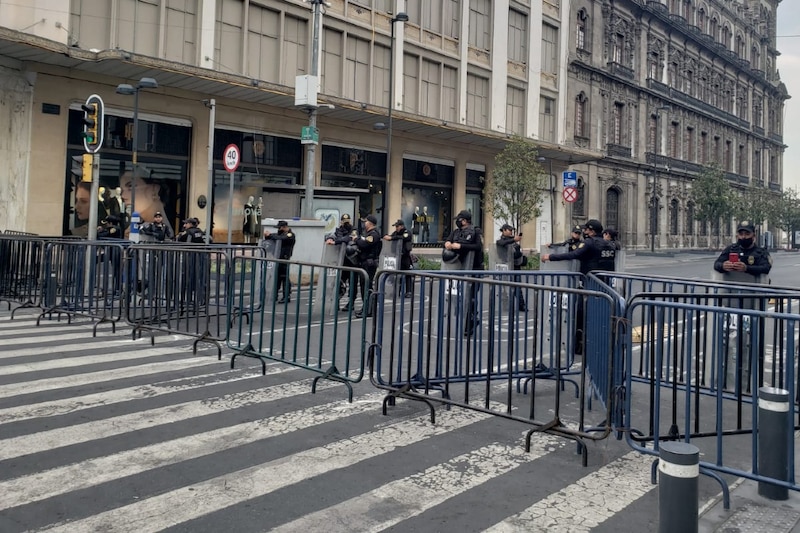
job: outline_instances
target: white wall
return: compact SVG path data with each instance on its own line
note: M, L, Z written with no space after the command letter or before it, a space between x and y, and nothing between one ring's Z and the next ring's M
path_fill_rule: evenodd
M3 163L0 167L0 229L24 230L27 210L28 168L30 149L32 101L33 89L20 71L0 67L0 123L8 134L0 136L0 159ZM54 176L54 183L60 186L63 181L63 176Z

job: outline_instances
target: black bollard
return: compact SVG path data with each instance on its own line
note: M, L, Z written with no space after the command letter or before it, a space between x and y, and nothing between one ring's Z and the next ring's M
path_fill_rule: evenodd
M760 387L759 391L758 404L758 471L759 475L782 481L789 481L788 462L789 442L792 431L789 397L789 392L785 390L771 387ZM758 494L772 500L788 500L788 488L774 485L766 482L758 482Z
M660 443L660 451L658 467L659 475L658 487L659 493L659 533L697 533L699 528L699 496L698 492L699 482L699 450L696 446L683 442L668 441Z

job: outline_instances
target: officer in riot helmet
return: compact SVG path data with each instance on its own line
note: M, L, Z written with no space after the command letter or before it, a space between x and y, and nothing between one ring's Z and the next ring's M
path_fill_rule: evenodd
M737 227L737 241L724 249L714 264L714 269L719 273L734 272L739 272L751 275L755 278L761 275L769 274L772 267L772 259L767 249L756 245L755 237L755 225L748 221L741 221Z
M603 229L602 223L598 220L594 219L590 219L584 227L585 240L577 246L575 250L569 252L558 254L545 254L541 256L541 261L566 261L574 259L579 260L581 273L586 274L594 270L600 270L600 261L604 250L608 253L612 252L601 236Z
M515 228L509 224L505 224L500 228L501 235L496 242L497 246L506 249L511 245L512 253L512 257L507 259L508 263L513 265L513 270L518 270L527 265L527 259L522 252L520 245L522 234L515 234ZM520 311L527 311L527 307L525 302L524 295L521 290L516 290L518 297L518 307ZM513 281L517 282L521 281L521 276L514 276Z
M444 244L445 251L455 251L465 268L471 270L483 270L483 246L481 230L472 225L472 214L467 210L461 210L455 218L456 228L450 234ZM467 304L464 332L464 337L470 337L473 333L478 321L476 310L476 300L477 288L475 283L469 283L468 293L464 295L467 299ZM469 252L473 252L472 264L464 264L468 257Z
M291 259L296 241L295 235L291 230L287 221L281 219L277 224L278 233L272 233L265 229L263 235L265 240L272 240L280 242L280 255L277 259L287 260ZM292 286L289 277L289 265L285 263L278 263L276 271L277 281L277 287L282 289L283 295L279 300L277 297L277 288L275 292L275 298L278 303L287 303L291 301Z
M355 314L359 318L365 316L369 317L372 316L372 309L370 296L372 292L372 285L377 271L382 244L382 239L379 231L377 227L377 219L374 215L370 214L364 218L364 234L355 239L356 245L359 251L359 261L361 266L367 273L368 278L367 281L368 286L364 288L364 283L361 277L358 277L363 305L362 310Z
M392 233L385 235L383 239L389 241L401 241L400 270L411 270L412 264L411 252L413 248L412 235L406 227L402 219L398 219L393 225L395 229ZM412 276L405 276L406 288L404 296L410 297L413 280Z

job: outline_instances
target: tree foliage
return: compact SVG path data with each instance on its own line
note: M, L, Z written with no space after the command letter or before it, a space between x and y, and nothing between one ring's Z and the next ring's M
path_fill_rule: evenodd
M746 220L758 226L767 221L774 219L776 210L778 206L778 195L771 191L762 187L752 186L754 187L747 187L739 193L735 215L738 221Z
M712 162L706 165L692 184L691 199L695 205L695 219L704 223L717 222L721 219L728 219L733 213L736 195L721 169L717 164Z
M507 223L518 228L541 215L541 207L547 180L543 168L538 160L538 151L534 144L521 137L513 137L503 150L495 157L495 166L492 179L487 182L484 193L484 207L491 212L495 220Z
M786 231L791 231L800 229L800 193L795 189L790 188L783 191L775 202L775 205L770 214L769 221L776 226Z

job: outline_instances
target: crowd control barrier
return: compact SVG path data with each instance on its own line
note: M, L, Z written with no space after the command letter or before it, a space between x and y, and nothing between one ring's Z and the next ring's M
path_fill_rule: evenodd
M122 319L124 303L123 296L123 279L121 266L126 242L118 240L84 241L76 239L72 240L47 242L45 248L41 307L42 311L37 320L37 326L43 317L53 314L88 317L95 321L92 334L96 337L97 327L103 323L111 323L112 331L116 331L116 323Z
M6 233L0 237L0 301L6 302L10 311L12 303L16 305L11 314L12 320L17 309L39 307L42 300L42 287L44 256L46 240L27 236L13 236Z
M132 333L133 338L145 331L149 332L154 345L156 331L194 337L193 350L195 354L200 341L216 346L221 359L221 343L225 341L229 314L231 267L229 252L225 247L211 247L174 244L153 245L139 244L131 247L126 251L123 272L123 279L128 292L125 319L133 328Z
M312 382L313 393L320 378L342 383L347 387L349 400L353 398L352 383L360 381L364 376L367 322L351 309L339 310L338 293L341 282L346 280L348 287L356 287L360 283L367 283L367 273L361 269L321 264L238 256L233 258L230 307L236 307L249 314L250 319L247 323L240 321L228 325L227 344L235 352L231 359L231 368L239 356L252 357L262 362L262 372L266 374L266 360L272 360L303 368L318 374ZM290 264L293 288L291 299L276 300L278 277L270 275L278 266Z
M414 282L410 297L404 298L402 291L391 291L390 278L410 275L406 272L384 271L378 273L375 336L369 355L371 383L388 393L383 402L383 413L398 397L426 402L430 409L431 419L435 423L434 402L471 409L522 422L532 427L527 434L527 447L534 432L545 432L578 441L585 465L588 453L583 439L600 440L610 432L612 402L601 401L605 408L600 425L586 424L586 410L590 408L590 398L596 391L601 399L612 398L611 374L614 360L611 356L615 303L609 295L577 288L583 276L576 273L545 273L532 271L488 272L457 271L445 272L412 271ZM593 376L588 365L581 364L582 356L575 354L577 325L575 319L579 300L597 312L590 321L597 330L592 354L606 362L592 367L601 375ZM576 395L564 385L570 380L574 384ZM524 297L525 307L519 305L518 296Z
M729 506L728 488L720 474L730 474L793 490L800 490L794 477L794 431L800 428L798 410L797 365L800 318L800 290L775 286L635 276L621 273L599 273L597 277L615 281L615 287L626 295L625 332L625 427L628 443L640 452L657 455L660 442L671 440L690 442L702 451L701 472L716 479L722 485L725 507ZM759 471L758 457L775 453L758 444L760 395L765 391L784 391L790 400L784 426L786 475L778 477Z

